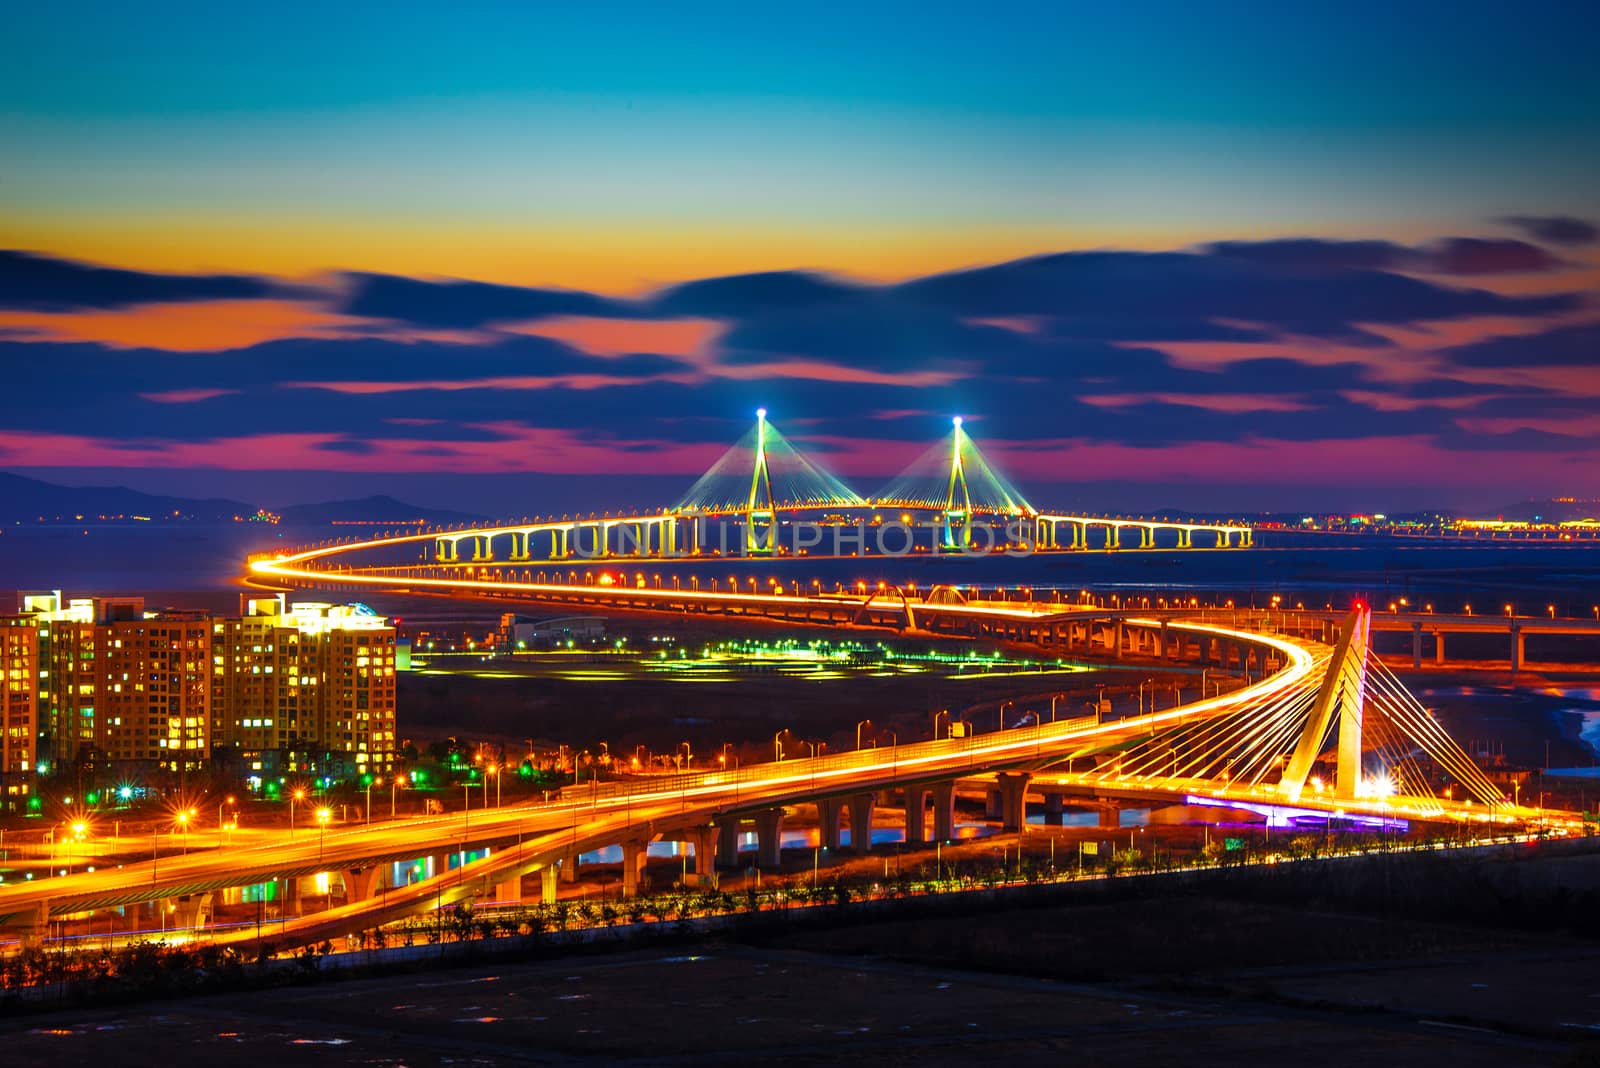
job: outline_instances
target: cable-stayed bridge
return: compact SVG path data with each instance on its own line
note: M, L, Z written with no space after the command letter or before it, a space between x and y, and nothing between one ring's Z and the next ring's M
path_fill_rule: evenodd
M579 581L571 565L607 561L737 559L800 556L815 558L878 555L1067 552L1086 550L1240 548L1254 544L1249 525L1060 513L1036 509L985 456L957 417L949 432L872 497L862 496L809 457L775 427L761 409L754 425L669 508L527 518L326 542L269 558L275 564L328 573L404 571L416 578L492 575L545 586Z
M1528 825L1573 831L1576 816L1512 804L1368 649L1369 611L1359 606L1337 625L1290 631L1266 613L1227 622L1203 614L1048 620L1037 604L996 610L1015 624L1052 627L1037 636L1155 665L1202 664L1235 680L1237 689L1175 707L1112 719L1095 715L918 742L711 771L596 783L553 801L390 821L320 833L263 831L248 842L0 889L0 919L26 939L37 938L55 919L120 908L135 923L153 907L196 927L214 894L227 888L284 881L292 914L263 931L239 930L219 940L271 939L281 948L338 936L467 899L521 900L524 878L538 876L537 896L554 899L560 879L575 877L580 854L621 845L624 893L636 892L648 844L655 839L693 843L695 883L715 885L718 864L736 864L740 836L753 830L763 867L780 863L783 820L798 806L814 807L825 844L838 847L847 812L854 852L868 851L876 807L902 807L908 846L952 839L956 788L976 785L998 796L998 818L1005 829L1020 830L1030 795L1059 810L1064 802L1212 805L1255 810L1277 826L1366 824L1397 828L1414 821L1444 825ZM310 913L297 887L312 876L329 888L323 910Z

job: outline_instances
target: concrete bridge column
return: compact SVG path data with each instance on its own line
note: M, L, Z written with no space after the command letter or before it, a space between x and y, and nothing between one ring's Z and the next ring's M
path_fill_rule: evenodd
M1047 792L1043 794L1044 806L1044 820L1047 825L1054 826L1062 826L1064 816L1064 798L1061 792Z
M907 786L905 790L905 816L906 842L908 846L920 845L926 841L925 811L926 789L920 786Z
M1157 658L1164 663L1169 659L1169 632L1167 620L1162 620L1157 635Z
M816 802L820 842L822 848L837 852L841 846L840 818L843 805L839 800L825 799Z
M39 901L27 916L21 919L18 928L21 944L28 949L40 946L49 935L50 911L49 901Z
M1026 800L1027 785L1031 778L1027 772L1002 773L997 777L1002 795L1002 809L1001 822L1003 831L1017 831L1022 829L1025 824Z
M1120 829L1120 810L1114 805L1107 805L1099 810L1098 826L1103 829Z
M509 559L515 562L527 561L531 559L530 546L532 535L531 531L511 532L511 547Z
M561 881L575 883L579 877L579 853L574 849L566 855L560 862L559 867Z
M703 889L713 889L717 886L716 859L721 829L715 825L707 825L691 830L691 842L694 853L694 862L693 871L689 875L689 885Z
M369 899L385 888L387 883L387 869L385 865L376 865L363 869L350 869L342 873L347 902L363 901Z
M1446 657L1446 649L1445 636L1443 630L1436 630L1433 632L1434 642L1434 659L1436 664L1444 664Z
M559 869L557 865L552 864L540 869L541 885L541 892L540 899L543 904L552 904L557 900L558 890Z
M632 897L638 895L640 877L646 866L648 843L642 839L630 839L622 842L623 861L622 865L623 887L623 896Z
M289 876L284 881L284 896L280 913L285 917L296 918L302 916L303 908L301 889L301 876ZM157 908L165 908L158 901Z
M1422 631L1420 623L1412 623L1411 628L1413 670L1420 670L1422 663Z
M758 863L764 867L777 867L781 865L781 836L784 812L781 807L762 811L757 814L756 821L758 841Z
M931 789L934 809L934 826L936 841L951 841L954 837L954 814L955 782L949 781L934 784Z
M998 821L1003 818L1003 791L998 785L985 791L985 819L991 821Z
M852 839L851 844L852 852L861 855L869 853L872 846L872 832L873 816L876 800L875 795L871 792L852 795L849 800Z
M1513 624L1510 628L1510 669L1514 674L1521 669L1525 656L1524 636L1520 625Z
M1124 654L1123 649L1124 644L1125 626L1124 622L1119 618L1115 623L1112 633L1112 648L1114 657L1118 659L1122 658Z
M738 817L722 816L718 824L717 861L722 867L735 868L739 865L738 851L740 827Z
M522 879L520 875L505 879L495 885L494 900L498 903L503 904L522 901Z

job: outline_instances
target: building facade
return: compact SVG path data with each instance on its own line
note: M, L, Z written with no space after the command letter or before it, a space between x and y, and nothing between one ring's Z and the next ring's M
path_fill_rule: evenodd
M264 752L276 754L268 763L291 770L331 764L381 771L393 764L395 745L395 628L363 607L314 603L286 605L282 598L247 598L237 617L187 611L147 611L141 598L82 598L62 603L59 592L25 595L18 615L0 620L0 652L11 689L5 695L5 768L71 763L80 769L107 767L121 772L162 771L183 775L221 764L262 767ZM28 745L12 739L12 718Z

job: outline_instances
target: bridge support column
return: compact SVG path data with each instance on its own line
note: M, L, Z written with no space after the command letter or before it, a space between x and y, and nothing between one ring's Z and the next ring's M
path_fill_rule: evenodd
M579 879L579 855L575 849L561 860L559 865L560 879L565 882L574 883Z
M519 875L504 880L495 885L494 900L500 904L522 901L522 879Z
M859 855L864 855L870 852L872 845L872 832L873 816L876 800L874 793L863 793L850 796L849 801L851 828L851 851Z
M1515 673L1521 670L1525 657L1524 635L1520 626L1515 624L1510 627L1510 671Z
M386 865L375 865L369 868L345 870L342 875L347 902L365 901L386 887Z
M1123 659L1123 648L1126 629L1123 621L1119 618L1115 623L1112 636L1112 646L1114 658Z
M638 896L640 877L646 867L648 843L642 839L630 839L622 842L623 863L622 861L623 896L629 897Z
M301 878L297 876L289 876L284 881L284 896L281 908L282 916L293 918L301 917L303 910L301 888ZM157 908L164 909L164 905L157 901Z
M1120 829L1120 809L1114 805L1107 805L1099 810L1098 826L1102 829Z
M987 789L985 793L985 819L989 821L998 821L1003 818L1004 806L1004 797L1002 789L998 786Z
M1062 826L1064 819L1064 797L1060 792L1047 792L1043 794L1044 804L1044 821L1046 825L1055 826Z
M1445 636L1442 630L1436 630L1433 632L1434 642L1434 659L1436 664L1444 664L1446 657L1446 647Z
M951 841L954 837L954 814L955 782L935 783L931 789L934 809L934 826L936 841Z
M1027 784L1032 777L1026 772L1000 773L997 779L1000 787L1002 812L1001 817L1002 830L1009 832L1019 831L1024 827L1025 821Z
M1422 632L1420 623L1413 623L1411 637L1413 666L1413 670L1420 670L1422 665Z
M925 804L927 790L920 786L907 786L905 790L905 820L906 842L907 846L917 846L926 842L926 815Z
M24 948L35 948L41 945L49 935L50 909L48 901L39 901L19 925L19 938Z
M551 905L557 900L558 892L559 868L555 865L548 865L540 870L541 886L541 892L540 899L542 904Z
M694 854L693 870L688 877L688 885L702 889L713 889L717 887L716 860L720 835L720 827L713 825L701 827L691 830L691 842Z
M840 818L843 806L840 801L833 799L824 799L816 802L817 815L819 826L819 842L823 849L837 852L840 847L841 836L840 827Z
M781 866L781 837L784 812L782 808L775 808L759 812L756 817L758 844L758 862L760 866L774 868Z
M738 865L738 851L740 827L738 817L724 816L719 818L717 849L717 863L724 867L735 869Z

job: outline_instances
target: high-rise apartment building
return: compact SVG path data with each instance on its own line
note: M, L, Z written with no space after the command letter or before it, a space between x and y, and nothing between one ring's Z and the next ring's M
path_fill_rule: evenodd
M218 758L297 771L333 759L360 770L389 768L395 753L395 629L363 607L284 603L281 598L247 598L238 617L185 611L147 611L141 598L82 598L64 604L56 593L25 594L19 615L0 620L0 649L9 683L14 669L19 690L5 696L5 769L11 768L13 706L19 738L26 734L26 754L18 741L15 764L45 760L183 772L201 770ZM23 682L33 686L30 704ZM30 706L31 722L21 721Z
M259 765L257 754L320 750L346 753L359 771L388 769L395 755L395 630L386 621L361 607L302 602L286 606L282 598L247 599L240 616L213 622L214 707L212 729L218 748L231 748L251 765Z
M23 809L30 794L36 765L41 703L40 686L39 631L33 619L0 617L0 814Z

